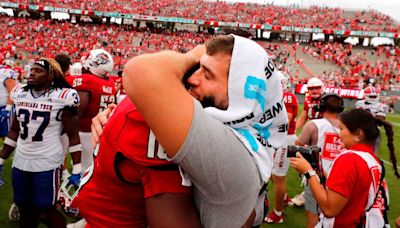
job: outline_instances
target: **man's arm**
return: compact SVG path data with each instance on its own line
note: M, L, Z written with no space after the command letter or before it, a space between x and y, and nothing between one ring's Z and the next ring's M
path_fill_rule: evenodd
M20 128L19 127L19 123L16 116L14 116L13 122L10 130L7 136L7 138L8 138L16 143L19 135ZM14 150L15 148L15 146L9 145L5 143L3 146L3 148L0 154L0 158L5 159L7 159Z
M295 142L295 144L299 146L303 146L308 145L308 146L315 145L317 144L318 138L318 130L314 122L308 122L305 126L303 131L299 136Z
M307 111L303 109L301 116L299 117L296 123L296 128L295 130L296 132L300 130L304 125L307 120L308 116L307 118Z
M80 99L80 103L78 107L78 115L79 117L83 116L83 115L86 111L88 104L89 106L90 97L90 93L87 91L78 91L78 94Z
M164 193L145 199L146 206L147 220L149 227L167 227L184 228L188 227L195 228L200 228L201 226L200 218L193 202L192 195L183 193ZM164 219L160 219L160 214L162 214Z
M199 46L187 53L183 54L171 51L165 51L153 54L141 55L132 59L126 64L123 77L123 85L129 97L133 101L158 140L170 157L174 156L183 144L191 125L194 109L193 99L183 86L181 81L185 72L198 63L201 55L205 53L205 46Z
M5 81L5 86L7 90L9 95L7 100L7 104L10 105L12 104L11 97L10 98L11 91L16 85L16 80L15 80L11 78L7 79Z
M69 140L69 148L72 159L74 165L80 163L81 157L81 148L76 148L80 150L72 151L71 152L71 148L76 145L80 145L79 130L78 125L79 127L78 116L76 113L76 108L74 107L70 107L72 108L68 108L64 109L62 116L63 129L68 136Z

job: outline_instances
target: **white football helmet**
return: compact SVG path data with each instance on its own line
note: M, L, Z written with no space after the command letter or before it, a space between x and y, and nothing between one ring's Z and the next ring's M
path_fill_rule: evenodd
M307 86L308 92L313 99L318 99L322 96L323 92L324 83L318 78L314 77L310 79L309 79L307 83Z
M280 81L282 86L283 91L285 91L290 88L290 79L286 72L278 71L277 71L279 78Z
M113 59L111 55L106 51L102 49L94 49L96 50L91 50L88 57L83 61L83 68L87 69L89 71L93 74L100 77L104 77L107 73L111 73L113 69L114 65Z
M68 178L62 182L57 195L57 204L63 211L69 215L69 216L78 217L79 213L79 209L73 205L73 201L75 197L76 197L79 191L79 188L77 191L74 187L74 186L69 184L68 182L69 182Z
M364 89L365 100L370 103L374 104L379 102L379 98L380 90L379 88L376 88L372 86L369 86Z

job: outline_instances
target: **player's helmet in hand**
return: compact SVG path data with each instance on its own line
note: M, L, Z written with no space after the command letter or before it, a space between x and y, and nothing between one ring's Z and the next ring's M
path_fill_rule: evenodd
M91 50L88 56L84 61L83 59L83 68L84 68L89 71L93 74L97 76L102 77L106 76L107 73L111 73L113 69L114 65L113 59L111 55L106 51L102 49L94 49L96 50Z
M74 198L77 196L79 189L77 190L73 185L69 184L69 180L65 179L60 186L57 196L57 206L62 210L69 216L73 217L77 217L79 214L79 210L77 207L76 203L74 203Z

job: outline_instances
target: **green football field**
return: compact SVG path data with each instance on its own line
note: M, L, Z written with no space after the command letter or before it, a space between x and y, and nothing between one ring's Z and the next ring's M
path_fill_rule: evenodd
M5 182L4 186L0 188L0 228L18 227L18 222L11 222L8 218L8 210L12 202L11 172L11 159L8 159L5 163L3 174L3 177ZM400 180L395 178L391 164L385 164L386 170L386 178L389 186L390 196L390 204L389 219L392 227L395 227L394 222L396 217L400 216ZM305 227L305 213L303 208L299 208L294 206L295 207L289 207L285 209L285 223L269 225L263 224L262 227L272 226L275 227ZM302 191L300 184L300 179L295 171L291 167L287 179L287 187L289 196L293 196ZM394 138L397 158L400 160L400 136L400 114L390 114L387 119L394 124ZM380 158L386 161L390 161L388 150L386 146L386 137L382 129L382 144L379 152L380 154ZM272 193L273 184L269 184L269 191ZM272 194L270 194L270 201L272 207L273 205L273 201ZM2 142L0 139L0 147L2 147Z

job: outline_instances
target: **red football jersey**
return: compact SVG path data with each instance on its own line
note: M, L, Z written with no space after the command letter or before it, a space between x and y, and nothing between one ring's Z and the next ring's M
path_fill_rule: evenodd
M190 193L190 188L181 185L182 180L177 166L166 160L166 155L162 147L158 145L157 141L142 117L130 100L126 98L118 105L104 129L99 146L94 153L94 163L82 177L82 186L78 195L74 200L74 207L78 207L81 215L85 218L90 227L147 227L145 199L161 193Z
M308 95L305 98L304 102L304 106L303 111L305 111L307 112L307 116L309 120L315 119L319 119L323 117L322 113L318 112L315 111L314 107L318 105L320 101L320 99L312 99L312 97Z
M80 131L85 132L91 132L91 119L95 116L101 111L108 107L109 104L116 102L116 91L114 85L114 80L108 77L104 78L99 77L91 74L84 74L79 76L72 76L66 77L71 86L78 91L85 91L90 93L90 100L86 109L85 113L79 119L79 125Z
M283 100L285 104L286 109L288 113L292 113L293 115L293 117L288 127L288 134L290 135L295 134L296 123L296 119L298 112L298 104L296 96L292 93L288 91L285 91L283 95Z

